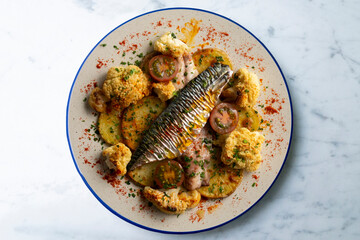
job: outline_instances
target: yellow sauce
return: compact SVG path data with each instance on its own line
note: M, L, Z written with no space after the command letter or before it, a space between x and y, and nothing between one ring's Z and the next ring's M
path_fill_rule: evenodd
M184 37L183 39L180 39L184 42L189 46L193 44L195 36L197 35L200 29L200 26L199 26L202 21L203 20L197 20L193 18L190 21L190 22L185 23L185 27L181 28L181 33L183 33Z

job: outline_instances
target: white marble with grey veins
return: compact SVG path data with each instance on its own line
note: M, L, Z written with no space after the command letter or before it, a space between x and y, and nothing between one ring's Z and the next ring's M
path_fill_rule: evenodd
M92 195L76 172L68 148L65 131L65 110L70 87L81 62L100 38L121 23L139 14L159 8L182 6L201 8L222 14L240 23L256 35L269 49L278 61L287 79L294 106L294 126L293 145L287 162L277 182L260 203L242 217L216 230L184 237L198 239L360 239L360 106L360 0L327 1L323 0L303 1L233 1L169 1L159 0L125 1L75 0L53 1L1 1L0 6L0 99L2 113L0 120L2 131L0 166L0 239L168 239L169 236L140 229L118 218L103 207ZM180 239L185 236L174 235L173 239Z

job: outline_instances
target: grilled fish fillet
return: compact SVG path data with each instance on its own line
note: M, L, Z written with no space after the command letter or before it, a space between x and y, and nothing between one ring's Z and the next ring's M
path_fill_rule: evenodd
M149 162L160 161L166 159L173 159L181 155L196 138L206 123L209 116L216 103L223 88L229 80L232 73L229 66L216 63L192 80L180 91L178 95L158 117L151 126L149 130L144 135L142 141L133 154L132 158L127 167L130 171Z

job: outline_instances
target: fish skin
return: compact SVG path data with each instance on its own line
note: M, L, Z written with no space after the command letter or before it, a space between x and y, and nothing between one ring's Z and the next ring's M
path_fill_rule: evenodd
M230 67L216 62L212 67L210 67L188 83L184 88L180 90L178 94L169 105L158 117L153 123L148 131L144 135L142 141L139 146L132 155L131 160L127 166L128 170L133 170L138 167L150 162L159 161L166 159L172 159L181 155L196 138L206 123L212 110L216 104L220 94L223 88L228 82L232 73Z

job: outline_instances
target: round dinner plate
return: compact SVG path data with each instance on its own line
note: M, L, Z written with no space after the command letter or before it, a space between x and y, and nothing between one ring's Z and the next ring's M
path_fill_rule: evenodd
M292 109L290 96L285 79L275 59L266 47L251 33L239 24L221 15L204 10L187 8L169 8L146 13L129 20L116 28L99 41L84 60L76 76L70 91L67 108L67 136L70 149L76 168L86 185L98 200L109 210L123 220L145 229L167 233L191 233L208 230L221 226L239 217L255 205L268 191L278 176L285 162L290 147L292 131ZM113 66L120 66L139 63L142 56L153 49L153 44L160 36L169 31L175 33L177 37L187 42L193 52L202 48L218 48L226 51L232 60L235 71L241 68L245 68L257 74L260 80L261 90L256 107L263 120L261 133L266 137L262 150L262 163L257 171L244 173L243 179L236 191L226 198L202 201L196 208L188 210L182 215L169 215L161 212L149 204L140 194L140 187L135 185L125 177L115 177L107 173L101 160L101 151L108 146L102 141L96 129L98 114L89 107L87 100L92 89L96 86L102 86L109 68Z

